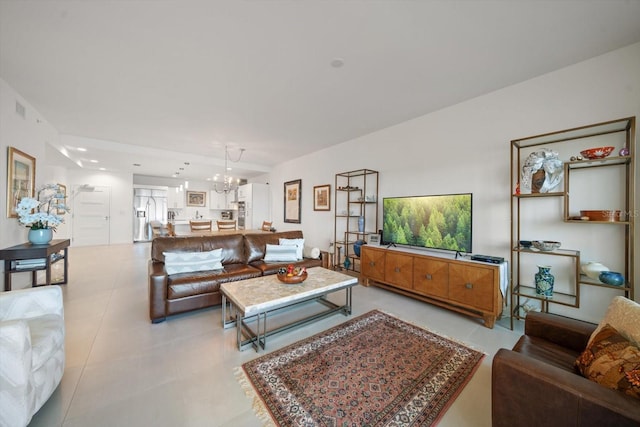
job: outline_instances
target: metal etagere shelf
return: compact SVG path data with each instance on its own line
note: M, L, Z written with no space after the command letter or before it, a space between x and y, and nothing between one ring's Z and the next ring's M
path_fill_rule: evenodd
M335 192L334 249L333 262L334 268L357 272L360 272L360 258L353 247L356 242L366 242L368 234L376 234L378 230L378 194L379 172L368 169L361 169L352 171L335 174ZM364 227L360 230L359 223L361 217Z

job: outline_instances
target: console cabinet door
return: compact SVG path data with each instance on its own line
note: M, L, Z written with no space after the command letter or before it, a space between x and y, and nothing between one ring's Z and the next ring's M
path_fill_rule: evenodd
M413 257L407 255L392 253L387 253L385 263L385 281L399 287L409 289L413 289Z
M494 310L494 269L480 267L456 264L449 264L449 299L484 311L491 312Z
M385 251L373 249L369 249L365 244L361 249L361 267L363 276L373 280L383 281L385 272Z
M449 266L448 262L434 260L416 257L414 259L414 280L413 285L414 291L425 295L448 299L449 277Z

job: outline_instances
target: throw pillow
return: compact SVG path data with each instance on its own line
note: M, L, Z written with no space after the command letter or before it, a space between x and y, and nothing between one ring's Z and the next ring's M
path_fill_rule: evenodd
M576 365L583 376L605 387L621 391L627 394L640 399L640 349L620 334L615 328L607 324L599 332L576 361Z
M320 256L321 252L319 248L315 247L304 246L303 251L303 256L306 258L316 259L320 258Z
M266 244L266 249L264 259L265 262L293 262L297 261L297 250L296 246L286 245L276 245Z
M290 239L284 238L280 238L279 240L279 244L282 245L287 246L291 245L292 246L296 246L297 250L296 252L298 261L303 259L304 238Z
M612 301L608 307L604 317L596 329L592 334L589 340L589 345L593 341L595 337L605 325L609 324L619 332L624 337L632 342L637 346L640 346L640 304L621 296L616 296Z
M163 252L165 259L165 268L168 274L184 273L211 270L218 270L223 268L222 261L222 247L211 251L197 252Z

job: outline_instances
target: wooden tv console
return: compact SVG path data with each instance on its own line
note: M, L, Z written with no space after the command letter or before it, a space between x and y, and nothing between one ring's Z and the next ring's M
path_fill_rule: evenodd
M465 314L483 319L485 327L492 328L502 312L503 298L500 286L501 274L501 265L462 260L458 260L418 253L409 249L378 247L364 244L361 249L361 274L365 286L372 285Z

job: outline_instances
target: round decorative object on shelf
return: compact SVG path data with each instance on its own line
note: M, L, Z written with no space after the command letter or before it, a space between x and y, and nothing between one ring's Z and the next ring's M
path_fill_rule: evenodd
M623 286L625 282L624 276L618 272L606 271L602 271L599 275L599 280L603 283L610 285L617 286Z
M28 241L34 245L46 245L52 240L53 236L53 230L49 228L43 229L29 229L28 236Z
M592 279L599 280L600 273L603 271L609 271L609 268L598 262L588 262L581 265L581 269L583 273Z
M536 295L543 296L547 298L553 298L554 276L550 272L551 266L544 266L538 265L539 270L535 275Z
M361 248L364 243L364 241L362 240L357 240L354 244L353 246L355 255L359 257L361 256Z
M552 251L556 249L560 248L561 244L560 242L554 241L548 241L544 240L546 241L533 241L532 243L534 248L535 248L541 251Z
M580 152L581 155L588 159L600 159L609 156L615 147L611 146L603 146L605 147L600 147L588 149Z

